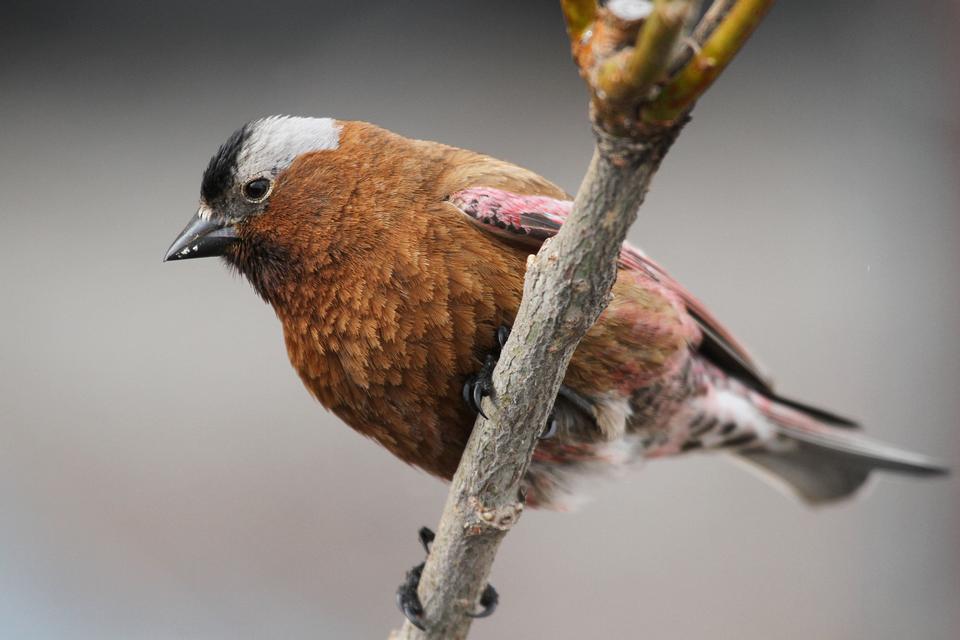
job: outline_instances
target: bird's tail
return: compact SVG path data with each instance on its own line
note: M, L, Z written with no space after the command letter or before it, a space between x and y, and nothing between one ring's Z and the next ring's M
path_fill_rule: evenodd
M947 474L949 469L930 458L894 447L866 437L854 423L820 410L787 400L777 399L765 404L761 411L775 433L766 449L743 449L736 454L776 483L785 486L809 504L822 504L852 496L866 481L873 470L883 470L918 476L934 476Z

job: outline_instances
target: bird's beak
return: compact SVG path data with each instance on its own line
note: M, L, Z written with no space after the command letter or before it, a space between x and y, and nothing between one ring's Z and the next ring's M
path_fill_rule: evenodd
M216 256L222 255L227 247L238 241L235 226L201 216L199 210L168 249L164 257L164 261Z

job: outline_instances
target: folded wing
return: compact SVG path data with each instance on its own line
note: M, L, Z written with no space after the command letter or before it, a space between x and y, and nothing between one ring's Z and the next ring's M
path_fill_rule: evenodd
M481 229L510 243L524 245L536 250L547 238L556 234L572 210L573 202L543 196L523 195L488 187L475 187L453 193L448 200ZM769 382L748 352L710 312L705 306L655 262L634 246L624 243L619 260L621 269L642 271L677 295L684 303L689 314L698 324L704 337L697 350L716 366L751 387L772 397L773 392ZM830 416L838 421L849 422L840 418ZM795 404L802 410L804 405Z

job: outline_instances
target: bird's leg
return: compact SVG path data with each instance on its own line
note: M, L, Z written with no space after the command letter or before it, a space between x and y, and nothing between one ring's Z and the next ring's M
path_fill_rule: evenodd
M491 397L493 390L492 377L493 371L499 359L502 349L510 335L510 328L505 325L500 325L497 330L495 336L495 344L490 353L486 355L483 365L478 373L467 378L462 390L462 396L467 405L477 413L487 418L482 409L482 401L484 397Z
M464 384L462 391L464 402L472 409L484 417L488 418L482 409L482 401L484 397L491 397L493 392L492 375L500 356L502 349L510 335L510 327L502 325L497 328L495 344L491 351L485 358L484 363L479 372L469 377ZM552 410L540 438L545 439L553 437L557 429L557 421Z
M404 581L398 588L396 594L398 607L406 618L415 626L425 631L424 610L417 591L424 567L426 562L422 562L407 571ZM498 605L499 595L492 585L487 584L479 599L480 611L468 613L470 617L479 618L486 617L492 614ZM427 556L430 552L430 545L435 537L434 531L426 527L422 527L417 534Z

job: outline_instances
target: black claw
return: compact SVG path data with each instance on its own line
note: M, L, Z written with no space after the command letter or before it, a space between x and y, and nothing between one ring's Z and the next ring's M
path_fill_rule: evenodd
M558 429L558 421L554 412L552 412L548 418L546 427L539 437L542 440L553 438L555 436Z
M496 340L498 345L501 350L505 344L510 334L510 326L502 325L498 327L496 334Z
M478 413L488 420L488 417L482 409L482 401L484 397L492 397L493 387L491 377L494 369L497 363L497 359L494 355L490 354L486 358L483 366L478 374L469 377L464 384L462 391L462 396L466 404L474 411Z
M496 609L498 604L499 598L497 591L492 585L487 584L479 599L479 603L482 608L479 612L468 613L468 616L474 618L484 618L490 616Z
M435 540L435 533L427 527L421 527L418 533L418 537L427 555L429 555L430 551L429 545Z
M405 580L398 588L396 594L397 606L406 618L415 626L421 630L425 630L424 611L417 592L422 573L425 566L425 561L415 566L406 573ZM423 526L418 532L418 538L428 556L430 552L430 545L436 537L434 533L430 528Z
M465 381L462 391L463 401L475 411L487 419L489 418L482 409L482 401L484 397L492 397L493 388L492 381L492 373L498 361L500 353L510 334L510 327L501 324L496 331L495 338L495 344L491 351L486 357L483 365L478 373L470 377Z
M404 581L398 588L396 594L397 606L406 618L415 626L421 630L425 630L425 622L423 618L424 611L417 592L422 573L425 563L420 563L408 571Z
M475 384L473 388L472 402L477 412L487 420L488 416L484 412L482 408L482 401L485 394L481 384Z
M477 384L476 376L469 376L465 382L462 389L462 396L464 403L473 408L472 393L473 395L473 387Z

